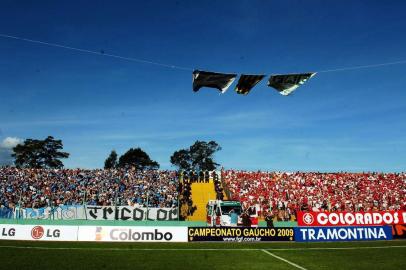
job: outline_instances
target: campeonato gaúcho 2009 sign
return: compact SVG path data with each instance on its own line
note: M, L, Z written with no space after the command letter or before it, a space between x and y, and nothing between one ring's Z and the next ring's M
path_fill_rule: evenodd
M387 225L406 224L406 211L387 211L365 212L305 212L299 211L297 218L299 226L368 226Z
M189 227L188 232L188 241L208 241L231 242L251 242L274 241L294 241L294 228L262 228L240 227L221 227L217 228L213 227Z

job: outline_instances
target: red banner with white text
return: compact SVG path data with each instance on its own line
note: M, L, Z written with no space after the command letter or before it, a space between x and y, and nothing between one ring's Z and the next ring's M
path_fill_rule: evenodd
M385 211L363 212L307 212L299 211L297 216L298 226L360 226L387 225L406 224L406 211Z

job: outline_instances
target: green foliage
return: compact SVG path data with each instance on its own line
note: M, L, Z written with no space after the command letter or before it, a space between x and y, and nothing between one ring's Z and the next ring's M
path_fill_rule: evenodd
M37 168L62 168L63 164L60 159L69 157L69 153L59 151L63 149L63 145L61 140L55 140L52 136L48 136L45 140L30 139L26 139L23 144L19 144L13 148L14 153L12 155L15 159L15 163L16 167Z
M150 159L149 155L140 148L134 148L136 149L131 148L124 154L120 157L118 163L118 167L134 167L140 170L145 170L152 169L150 170L159 169L160 164Z
M105 161L104 169L112 169L117 167L118 166L118 162L117 160L118 156L115 150L112 150L109 156Z
M176 150L170 158L170 162L181 170L187 171L191 170L192 167L191 156L189 151L184 149L180 149L182 150L177 151Z
M197 141L188 149L182 149L174 152L170 159L171 163L176 166L181 170L197 170L195 171L215 170L219 164L214 161L214 154L222 148L214 141L207 142L203 141Z

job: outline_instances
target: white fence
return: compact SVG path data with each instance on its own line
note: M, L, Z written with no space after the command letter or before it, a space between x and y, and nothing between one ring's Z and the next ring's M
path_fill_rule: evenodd
M0 224L0 239L11 240L55 241L87 241L128 242L188 242L188 227L145 227L139 226L134 227L122 226L82 226L34 225Z

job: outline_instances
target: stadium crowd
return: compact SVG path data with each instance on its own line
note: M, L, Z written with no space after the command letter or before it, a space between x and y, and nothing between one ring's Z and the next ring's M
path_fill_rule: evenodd
M176 207L178 203L178 177L175 171L141 171L133 169L111 169L107 170L99 169L92 170L72 169L47 170L43 169L20 169L12 167L0 168L0 207L14 208L17 204L25 208L37 208L49 206L85 204L105 206L120 205L127 205L139 207Z
M191 184L195 182L208 182L210 177L215 178L213 181L218 199L222 199L224 187L229 199L242 201L244 209L255 206L260 214L267 215L271 214L279 220L293 220L298 210L331 211L406 210L406 173L317 173L297 172L293 173L275 172L255 172L231 170L221 171L221 181L212 175L206 174L200 175L193 173L183 175L182 179L179 183L179 175L174 171L141 171L133 169L86 170L82 169L65 169L53 170L4 167L0 169L0 208L12 209L18 205L24 208L38 208L50 206L88 204L101 206L124 205L140 207L177 207L179 200L185 207L181 210L182 216L190 215L196 210L192 200L191 191Z
M261 213L270 213L280 220L294 220L297 210L326 211L346 211L395 210L406 210L406 173L316 173L298 172L294 173L272 172L257 172L229 170L222 172L222 179L231 195L231 199L240 200L245 207L255 205Z

